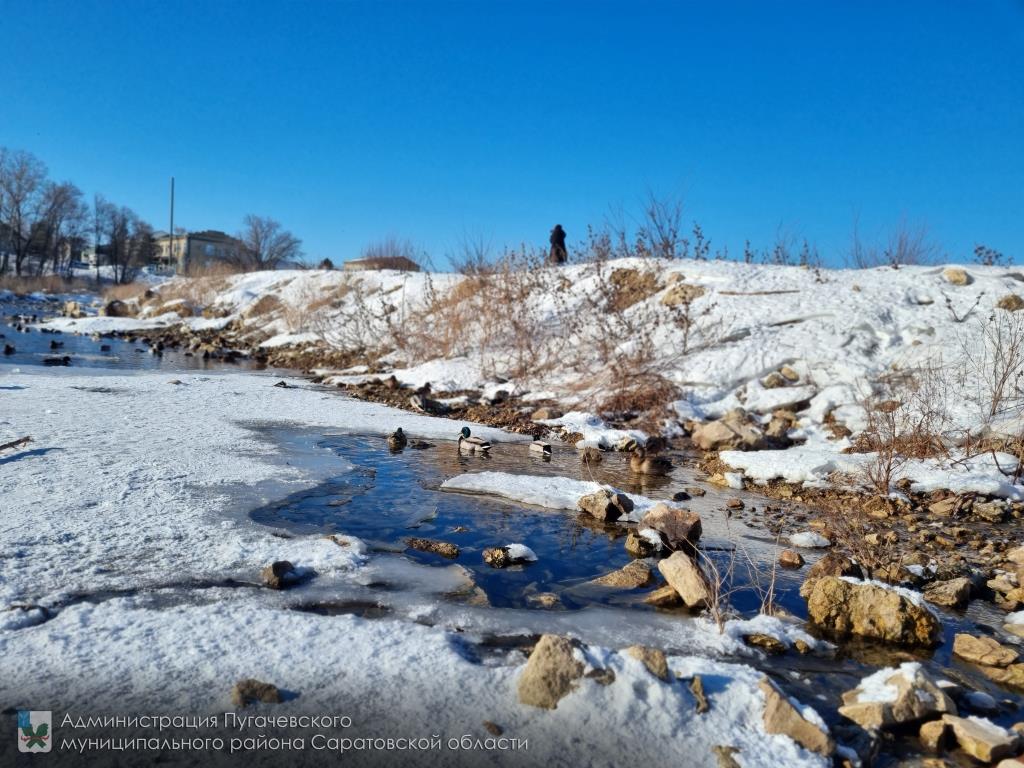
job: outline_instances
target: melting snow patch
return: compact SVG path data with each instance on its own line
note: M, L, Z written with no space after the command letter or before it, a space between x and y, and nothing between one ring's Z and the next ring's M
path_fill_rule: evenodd
M813 531L806 531L793 534L789 538L790 543L795 546L805 548L823 548L831 546L831 541L825 537Z

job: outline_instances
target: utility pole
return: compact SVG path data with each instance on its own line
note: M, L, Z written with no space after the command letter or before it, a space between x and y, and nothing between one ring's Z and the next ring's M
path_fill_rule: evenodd
M175 180L173 175L170 180L170 203L169 256L169 261L174 261L174 246L175 242L174 223L174 208ZM177 273L177 268L175 270Z

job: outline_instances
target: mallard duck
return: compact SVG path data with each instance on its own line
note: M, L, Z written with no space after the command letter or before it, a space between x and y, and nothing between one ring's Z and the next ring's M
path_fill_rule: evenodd
M492 444L478 437L472 437L469 427L462 427L458 441L458 446L460 451L483 453L489 451Z
M630 466L631 470L640 474L653 475L666 475L672 469L672 465L670 461L664 457L648 455L646 449L636 444L632 451L632 455L630 459Z
M402 428L398 427L387 439L388 446L391 451L399 451L406 447L407 443L407 438Z
M530 452L539 456L546 457L550 457L552 453L552 448L550 443L537 439L532 442L530 446Z

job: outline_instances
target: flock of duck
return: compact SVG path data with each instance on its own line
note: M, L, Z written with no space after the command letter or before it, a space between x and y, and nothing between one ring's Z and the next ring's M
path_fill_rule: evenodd
M673 464L666 458L651 454L635 440L631 440L627 447L631 454L629 464L632 471L640 474L662 476L671 471ZM492 447L490 442L477 436L472 435L469 427L461 427L457 442L459 453L472 453L487 454ZM386 439L390 451L400 451L407 447L416 448L429 448L430 444L415 440L411 442L400 426ZM543 457L551 457L552 447L550 443L536 438L529 446L530 453ZM586 451L582 454L584 461L601 461L599 452Z

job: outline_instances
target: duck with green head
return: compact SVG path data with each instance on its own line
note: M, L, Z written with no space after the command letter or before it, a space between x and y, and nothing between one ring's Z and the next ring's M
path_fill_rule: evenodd
M469 427L462 427L458 441L458 446L460 451L475 453L484 453L490 450L491 445L489 442L478 437L472 436Z

